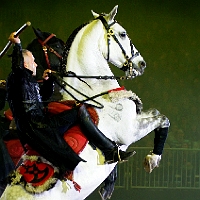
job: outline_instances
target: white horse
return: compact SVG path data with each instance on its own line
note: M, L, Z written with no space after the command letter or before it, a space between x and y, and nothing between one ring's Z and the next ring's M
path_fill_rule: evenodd
M115 6L109 14L98 14L92 11L94 20L84 26L71 36L72 42L68 51L66 68L67 72L72 72L76 75L68 73L69 76L63 79L63 84L67 83L66 88L67 93L64 93L64 99L73 99L72 96L75 96L79 101L84 100L90 97L97 96L95 102L90 100L87 103L95 104L99 119L98 128L110 139L118 144L122 150L126 150L128 146L144 137L153 130L158 130L164 128L169 127L169 120L163 115L156 110L152 109L146 112L140 111L141 101L132 91L127 91L121 88L114 76L109 66L108 62L125 71L126 78L133 78L137 76L142 75L146 66L145 62L139 52L134 46L128 36L125 29L114 19L117 13L118 6ZM79 156L88 162L80 162L75 169L73 173L73 180L68 180L65 182L58 180L53 188L39 194L32 194L28 192L20 185L8 185L0 200L53 200L57 199L62 200L82 200L89 196L107 177L118 163L108 164L103 163L103 156L100 151L94 150L88 143ZM161 155L153 153L149 153L145 158L145 170L151 172L154 168L158 166L161 159ZM82 188L78 192L74 186L74 181ZM79 79L74 77L80 75L84 82ZM73 86L77 91L76 93L71 86ZM98 108L100 104L104 108ZM83 98L83 95L88 96Z

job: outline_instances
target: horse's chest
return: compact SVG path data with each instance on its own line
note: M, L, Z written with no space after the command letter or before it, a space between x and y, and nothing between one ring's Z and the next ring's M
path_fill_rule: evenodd
M99 128L105 130L106 132L109 128L109 131L115 130L116 133L117 131L117 129L121 131L124 128L128 129L128 128L132 123L134 119L136 116L135 108L135 104L131 101L127 99L128 100L121 100L114 103L110 103L104 104L104 108L103 109L98 111L99 117Z

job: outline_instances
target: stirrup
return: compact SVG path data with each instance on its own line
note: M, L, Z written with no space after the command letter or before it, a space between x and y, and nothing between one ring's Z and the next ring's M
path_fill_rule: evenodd
M128 160L128 158L133 157L131 156L135 155L136 151L132 151L126 152L119 150L119 147L117 153L118 159L118 163L121 163L129 161ZM120 155L120 151L122 154L123 155ZM123 157L124 155L124 159Z
M125 152L121 150L120 151L118 146L116 149L115 149L111 152L110 153L114 154L112 155L112 159L104 161L106 162L104 163L111 164L116 162L120 163L127 162L129 157L131 157L136 153L135 151Z
M126 162L122 160L120 155L119 148L117 148L117 155L119 160L118 161L119 163L124 162ZM126 161L128 161L127 159Z

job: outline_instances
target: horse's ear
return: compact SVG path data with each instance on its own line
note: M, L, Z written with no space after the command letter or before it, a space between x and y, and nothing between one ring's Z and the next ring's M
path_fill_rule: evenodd
M92 14L95 19L100 16L99 15L99 14L95 12L92 10L91 9Z
M118 7L118 5L116 5L112 10L106 17L108 21L108 22L114 20L115 17L117 13Z
M117 13L118 5L116 5L109 14L105 14L105 18L106 17L108 22L114 20L115 17ZM100 17L98 16L100 15L92 10L91 11L94 18Z
M32 27L34 32L36 36L36 37L41 39L43 37L42 32L39 28L35 29L36 28Z

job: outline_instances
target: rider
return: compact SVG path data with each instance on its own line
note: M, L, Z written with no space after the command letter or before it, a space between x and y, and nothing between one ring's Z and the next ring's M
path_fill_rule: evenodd
M133 152L126 152L119 150L118 145L106 137L104 135L93 123L86 109L85 105L80 106L75 106L71 109L49 117L48 113L44 107L44 102L48 100L53 93L53 88L55 77L51 75L51 70L48 69L44 71L43 78L44 79L43 84L40 89L34 77L36 74L36 69L37 65L31 52L27 50L22 49L20 38L15 36L15 32L10 35L9 40L16 45L14 45L12 56L12 70L8 77L7 82L8 103L13 114L17 128L19 137L24 147L27 144L34 149L53 164L59 168L61 173L64 173L68 170L73 170L79 162L84 160L77 155L65 141L62 137L65 131L79 120L84 133L90 142L101 150L105 157L106 162L110 163L120 161L126 160L135 153Z

